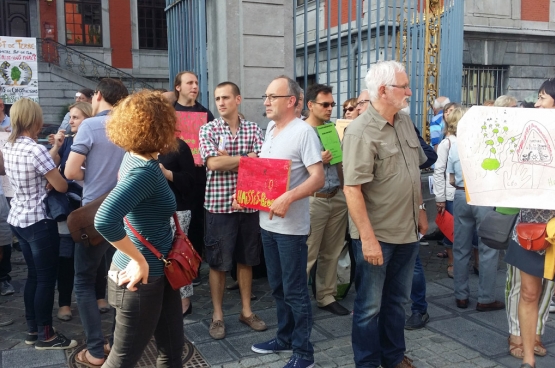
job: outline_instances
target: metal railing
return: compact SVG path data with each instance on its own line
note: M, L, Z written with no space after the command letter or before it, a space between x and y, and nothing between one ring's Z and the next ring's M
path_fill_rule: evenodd
M126 86L130 92L142 89L154 89L154 87L144 81L134 77L134 76L119 69L113 67L94 58L72 48L49 39L37 39L37 47L38 61L53 64L61 68L77 74L92 81L97 82L104 78L112 78L121 80Z

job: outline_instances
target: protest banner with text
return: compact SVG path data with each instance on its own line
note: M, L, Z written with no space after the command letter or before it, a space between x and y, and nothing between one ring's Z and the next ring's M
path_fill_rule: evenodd
M176 136L180 138L187 143L191 150L193 155L195 164L199 165L203 164L199 149L199 131L201 126L207 123L207 112L190 112L176 111L177 117L177 127Z
M22 98L28 98L38 103L38 76L36 38L12 37L6 37L2 36L0 39L0 98L2 98L5 104L12 104Z

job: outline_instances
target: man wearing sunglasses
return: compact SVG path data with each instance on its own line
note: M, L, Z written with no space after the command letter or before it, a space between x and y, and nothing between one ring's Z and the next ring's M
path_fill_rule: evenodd
M335 300L334 296L337 290L337 266L339 257L343 248L347 223L347 209L345 197L342 190L342 168L341 163L330 165L330 162L333 158L330 152L321 147L322 161L324 165L325 185L310 197L310 222L311 232L307 241L308 251L307 273L309 273L317 260L315 280L316 289L316 298L318 307L336 315L348 315L349 311ZM329 121L335 104L331 86L316 84L309 88L306 95L307 99L307 106L310 112L309 116L305 121L317 131L317 127L326 124L334 124Z

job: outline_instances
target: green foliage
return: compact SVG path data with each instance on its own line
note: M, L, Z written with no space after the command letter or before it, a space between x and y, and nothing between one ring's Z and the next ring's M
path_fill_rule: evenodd
M16 82L20 80L21 76L21 72L19 68L16 66L14 66L11 71L11 79L17 84Z

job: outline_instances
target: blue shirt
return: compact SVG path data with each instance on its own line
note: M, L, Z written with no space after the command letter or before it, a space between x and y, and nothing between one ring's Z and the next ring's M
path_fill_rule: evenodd
M116 187L118 172L124 154L123 150L107 139L105 126L107 118L108 110L98 113L95 117L85 119L80 125L71 147L71 151L86 156L86 168L84 177L83 200L83 205L88 203Z
M11 131L11 125L9 116L5 115L5 117L0 124L0 127L4 128L7 131Z
M436 115L431 119L430 125L430 135L431 143L432 147L438 145L444 138L444 130L445 124L443 118L443 110Z
M464 187L464 183L458 150L457 141L455 140L452 144L449 153L447 167L447 174L455 174L455 187Z

